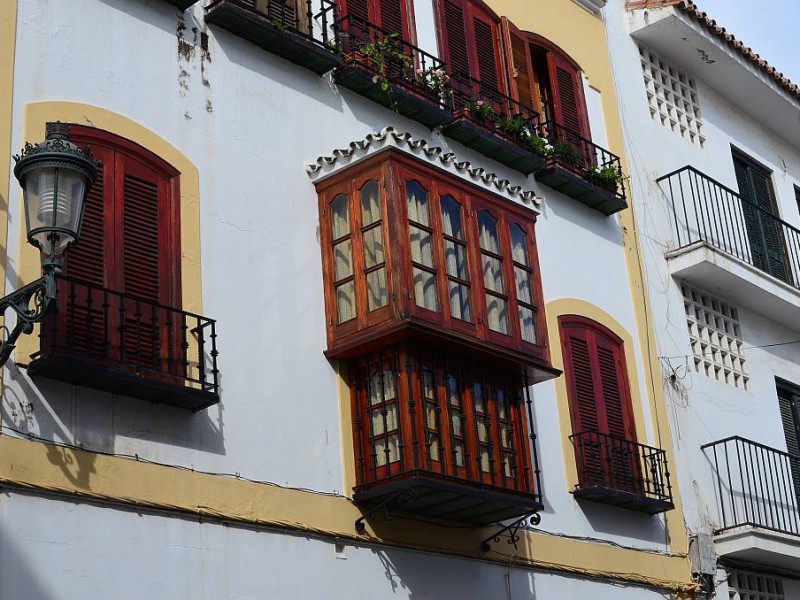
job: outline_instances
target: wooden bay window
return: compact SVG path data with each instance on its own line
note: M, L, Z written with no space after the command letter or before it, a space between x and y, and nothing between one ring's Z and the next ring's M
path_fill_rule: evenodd
M328 330L328 355L333 358L349 358L391 337L426 337L433 344L457 343L475 351L544 369L550 369L537 260L534 229L536 215L532 211L435 170L397 152L385 153L319 184L322 243Z

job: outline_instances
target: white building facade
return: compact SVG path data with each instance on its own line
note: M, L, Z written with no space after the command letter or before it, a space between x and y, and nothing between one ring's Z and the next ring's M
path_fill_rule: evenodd
M345 2L102 0L0 0L0 135L6 165L0 183L6 293L39 276L38 252L26 243L22 200L9 151L43 140L47 123L69 123L72 139L100 160L101 175L89 192L81 240L69 251L55 306L35 335L23 337L3 373L0 497L0 598L503 598L688 598L699 590L690 572L681 493L696 494L690 477L674 475L673 444L692 465L700 444L734 434L672 436L660 367L663 341L654 319L662 299L647 300L641 264L655 269L649 242L637 236L631 207L653 191L635 178L626 186L620 178L629 171L604 26L622 28L620 7L587 1L483 1ZM786 365L782 379L793 380L788 360L745 348L743 397L770 386L755 364ZM736 308L746 346L774 339L779 329L726 296ZM780 422L776 403L756 440L773 443ZM707 147L720 142L712 121L702 122ZM677 325L685 324L677 286L671 292ZM694 147L651 124L666 144ZM698 386L730 390L691 373ZM695 502L688 522L704 518ZM638 63L626 77L642 82Z
M797 228L800 223L800 130L797 119L800 96L794 86L691 2L617 2L606 7L606 20L631 170L630 188L635 199L636 232L643 249L644 265L676 456L676 474L682 491L694 569L706 592L717 598L794 598L800 594L798 482L798 433L797 390L799 361Z

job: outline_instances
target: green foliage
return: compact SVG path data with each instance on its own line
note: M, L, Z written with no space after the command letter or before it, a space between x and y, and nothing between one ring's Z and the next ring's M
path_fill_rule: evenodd
M465 103L465 109L469 110L474 119L483 121L494 120L495 112L491 104L482 100L479 100L472 98Z
M381 94L391 109L397 112L398 105L386 74L388 64L399 68L405 76L413 71L413 59L403 52L403 48L399 38L399 34L395 32L383 38L362 45L359 49L362 55L368 59L375 74L372 79L373 83L379 84Z
M600 167L594 166L589 167L586 171L586 177L591 180L606 188L616 190L619 185L624 181L624 176L621 170L618 166L611 164L607 164Z
M578 166L580 162L580 156L572 143L564 141L556 141L553 145L552 150L552 154L560 158L567 164L571 166Z

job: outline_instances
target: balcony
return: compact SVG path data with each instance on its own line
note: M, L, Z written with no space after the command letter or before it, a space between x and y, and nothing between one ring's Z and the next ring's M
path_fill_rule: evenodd
M32 377L41 376L77 385L196 411L217 403L219 398L215 321L183 310L167 307L153 301L114 291L66 277L58 279L58 300L53 311L41 326L39 351L32 355L28 370Z
M607 216L627 208L625 189L620 158L573 131L551 121L541 126L539 135L547 140L550 147L545 165L534 173L536 179L556 190Z
M571 436L577 463L578 483L573 493L576 498L650 514L657 514L674 508L669 474L665 452L659 449L594 431L586 431Z
M365 508L388 507L399 512L478 525L492 523L529 514L542 508L538 459L529 429L531 400L527 380L516 371L501 371L474 364L451 353L431 351L426 345L400 344L381 348L348 364L353 400L353 425L358 482L353 501Z
M332 32L335 4L329 0L316 0L320 3L315 8L311 0L214 0L205 8L205 20L249 41L254 44L283 58L319 74L329 71L341 63Z
M713 469L717 505L719 509L715 539L716 551L720 556L786 568L796 569L800 546L800 457L740 437L736 436L701 446Z
M337 23L341 48L344 56L344 64L335 70L334 79L338 84L431 128L437 127L452 118L452 112L449 107L449 91L445 65L442 61L401 39L398 34L383 30L353 14L346 16Z
M710 291L721 292L731 301L795 329L800 316L800 231L762 208L742 198L738 193L688 166L656 180L670 204L674 228L676 249L669 251L666 255L671 273Z
M494 160L527 175L545 165L546 142L537 136L539 115L533 110L481 82L461 73L453 73L450 84L453 91L454 119L441 129L445 135Z
M166 0L166 2L182 10L186 10L187 9L198 2L198 0Z

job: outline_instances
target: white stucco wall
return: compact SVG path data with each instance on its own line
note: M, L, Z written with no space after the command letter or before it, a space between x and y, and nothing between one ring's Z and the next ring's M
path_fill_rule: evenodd
M13 365L6 372L2 409L3 424L47 439L82 445L85 449L132 455L169 464L324 491L344 492L342 456L351 457L351 449L342 449L335 372L321 352L326 348L316 192L304 169L310 162L388 125L445 148L515 184L535 190L544 200L536 230L545 303L560 298L577 298L598 305L637 338L624 250L617 217L606 217L375 104L217 28L206 27L199 5L183 15L160 0L72 0L68 3L28 0L19 3L13 118L13 148L21 147L25 105L33 101L62 100L101 106L142 124L179 149L200 169L203 314L217 320L222 403L197 414L42 379L32 381ZM546 500L541 529L654 550L668 549L663 519L598 505L579 505L568 492L555 386L550 382L534 386L535 421ZM95 528L94 519L160 519L54 503L49 521L65 530L41 535L52 540L78 525ZM163 550L191 569L200 569L198 552L177 549L194 544L205 529L180 521L166 527ZM266 560L274 553L282 566L302 562L276 549L307 543L296 538L207 526L208 536L241 535L244 548L266 538L278 546L253 554ZM20 217L17 203L11 202L8 248L9 288L16 285ZM359 560L380 560L373 550L359 550L349 562L336 562L328 545L317 544L327 577ZM146 545L125 554L132 562L131 581L166 555ZM180 25L189 44L203 31L210 36L208 57L197 47L189 60L176 52ZM22 522L34 520L46 500L0 504L0 519L7 505ZM626 354L637 370L641 398L650 397L637 342ZM206 579L209 597L236 586L241 573L231 569L225 582ZM572 588L574 580L548 584L552 576L537 576L543 598ZM596 91L591 94L592 130L605 131ZM360 597L381 597L388 588L382 574L364 586L378 586ZM20 533L18 552L29 553L40 546ZM430 41L432 23L418 17L419 38ZM176 597L187 594L192 578L174 581ZM437 597L432 576L419 585L432 590L416 597ZM315 581L296 581L310 591L327 587ZM43 542L56 560L66 548ZM657 446L653 431L639 431L640 438ZM73 598L90 583L76 579ZM614 587L608 597L620 598L629 593ZM291 597L286 589L277 587L276 597ZM527 589L527 575L513 584ZM464 581L471 598L481 596ZM486 576L502 580L502 569ZM62 525L60 512L72 515ZM645 405L645 423L653 423Z

